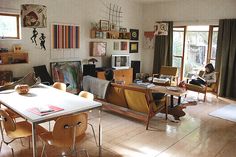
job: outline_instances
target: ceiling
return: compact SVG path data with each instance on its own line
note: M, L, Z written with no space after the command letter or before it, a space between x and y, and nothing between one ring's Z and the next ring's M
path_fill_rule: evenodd
M134 1L144 3L148 3L159 2L172 1L179 1L177 0L131 0Z

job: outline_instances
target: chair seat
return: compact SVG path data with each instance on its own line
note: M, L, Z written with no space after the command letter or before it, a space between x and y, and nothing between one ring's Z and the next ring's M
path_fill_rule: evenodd
M205 93L206 89L205 90L205 85L204 87L192 84L186 84L186 89L189 90L198 92L203 93Z
M9 137L14 139L15 138L19 138L31 136L32 132L32 125L29 123L25 121L21 121L23 122L17 122L16 125L16 130L14 131L9 131L7 132ZM42 127L38 125L37 124L36 129L37 134L40 134L46 132L46 131L47 130Z
M73 143L73 139L71 138L65 140L63 139L64 140L58 139L58 140L54 138L53 139L53 135L52 132L48 132L40 134L41 139L47 143L47 144L52 145L58 147L71 147ZM77 141L80 141L81 143L81 141L85 136L85 134L83 134L77 137L76 138L76 144L80 143Z

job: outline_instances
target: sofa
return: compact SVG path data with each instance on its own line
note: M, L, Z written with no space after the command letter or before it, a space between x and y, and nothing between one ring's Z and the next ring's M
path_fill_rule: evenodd
M133 85L124 85L113 83L111 83L108 88L107 90L105 99L100 99L97 101L101 101L103 105L103 110L111 111L114 112L130 117L137 119L146 123L146 130L148 130L149 124L150 119L156 115L156 113L157 113L165 109L166 114L166 118L167 120L168 109L166 101L166 97L163 98L159 100L154 101L152 95L151 91L149 89Z

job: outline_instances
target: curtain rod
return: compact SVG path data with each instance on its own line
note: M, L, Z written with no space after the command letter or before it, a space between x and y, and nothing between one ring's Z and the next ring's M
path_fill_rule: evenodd
M187 22L185 23L190 22L216 22L217 20L217 22L221 19L199 19L195 20L191 19L192 20L174 20L172 21L175 22ZM158 22L164 22L171 21L173 20L161 20L159 21L155 21Z

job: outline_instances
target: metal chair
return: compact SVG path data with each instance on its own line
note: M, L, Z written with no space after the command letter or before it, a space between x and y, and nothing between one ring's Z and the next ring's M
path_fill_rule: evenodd
M0 147L0 151L1 151L2 145L2 143L6 144L10 149L11 147L12 155L14 157L14 152L13 148L9 145L11 143L17 139L19 139L29 137L32 135L32 128L31 124L25 121L15 123L12 118L9 115L9 114L2 109L0 109L0 117L1 115L0 121L2 121L1 125L0 123L0 127L1 135L2 139ZM41 133L46 132L46 130L42 127L38 125L36 128L37 130L36 132L40 134ZM4 136L4 129L6 134L12 140L8 141L7 141ZM30 141L28 142L30 143ZM30 144L28 145L30 146Z

